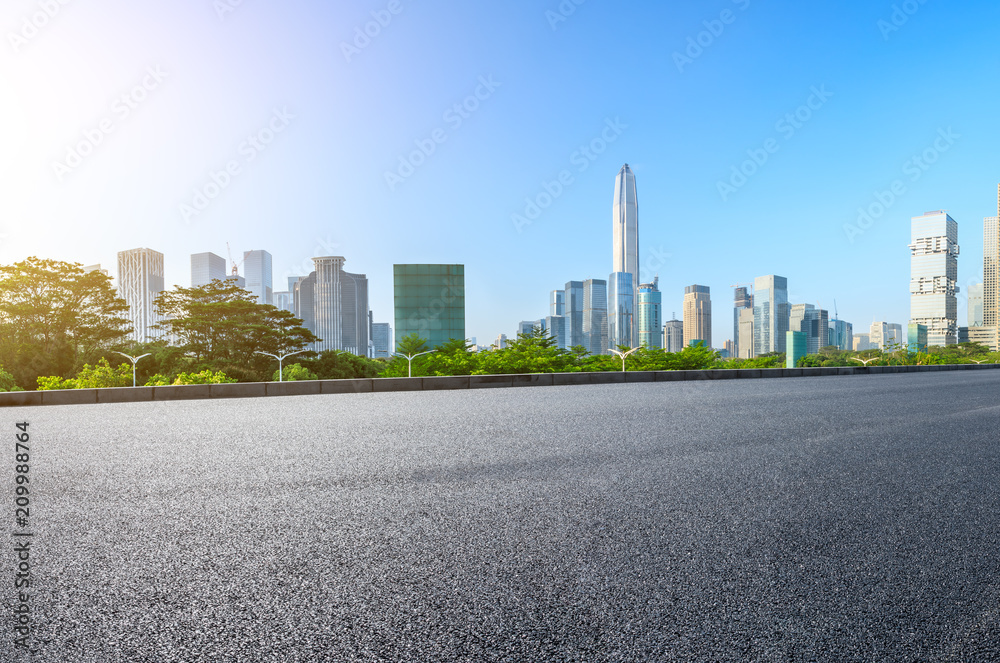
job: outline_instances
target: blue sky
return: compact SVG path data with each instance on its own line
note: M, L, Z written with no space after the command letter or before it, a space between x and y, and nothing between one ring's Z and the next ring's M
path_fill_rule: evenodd
M982 219L997 212L997 95L1000 54L993 46L1000 13L995 3L896 2L764 3L757 0L611 3L599 0L524 2L375 1L327 3L298 0L184 0L168 3L6 0L0 15L0 115L9 138L0 158L0 263L35 255L114 267L116 251L145 246L165 253L168 284L189 285L189 254L264 249L273 253L276 290L287 276L303 274L313 255L344 255L348 270L368 274L374 319L392 322L392 264L407 262L455 262L467 265L467 334L485 342L547 312L547 292L571 280L606 278L611 269L611 210L615 175L626 161L637 174L642 278L659 274L666 313L680 312L684 286L698 282L713 289L715 346L732 336L732 285L771 273L788 277L790 300L833 307L860 332L874 319L905 323L909 315L909 219L928 210L947 209L959 224L959 284L964 288L982 276ZM528 199L545 204L527 224ZM858 224L858 208L877 212ZM69 156L83 140L83 157ZM742 166L751 176L732 179Z

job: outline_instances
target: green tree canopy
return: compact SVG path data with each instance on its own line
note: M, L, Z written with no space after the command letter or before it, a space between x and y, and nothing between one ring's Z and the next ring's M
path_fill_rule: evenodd
M31 257L14 265L0 266L0 363L13 373L16 381L22 387L34 387L39 376L54 375L70 377L81 369L85 355L123 342L132 329L128 315L128 306L111 285L111 279L98 271L84 272L80 264Z
M189 288L176 287L172 290L160 292L153 303L163 320L158 326L177 338L177 344L194 357L196 365L202 366L246 379L266 380L274 369L274 360L257 352L281 355L305 349L309 344L321 340L302 325L302 321L289 312L269 305L258 304L253 295L229 280L214 280L207 285Z

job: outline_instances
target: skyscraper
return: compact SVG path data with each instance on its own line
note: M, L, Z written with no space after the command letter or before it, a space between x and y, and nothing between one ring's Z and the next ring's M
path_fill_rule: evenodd
M786 332L788 331L789 315L787 292L787 278L774 275L755 277L754 286L754 357L774 352L781 353L785 352Z
M565 330L565 316L559 315L549 315L543 321L544 327L548 334L555 338L558 348L566 349Z
M637 322L639 341L640 346L650 348L663 348L661 293L658 289L658 277L654 277L653 283L640 284L638 289Z
M163 331L151 327L162 320L152 305L156 295L164 290L164 255L147 247L119 252L117 256L118 290L120 295L129 305L128 315L133 327L133 331L130 337L133 341L141 342L162 337Z
M689 345L696 340L703 340L706 348L712 348L712 324L710 290L709 286L695 285L685 287L683 315L685 345Z
M911 219L911 280L910 284L911 302L910 324L927 325L927 341L929 346L954 345L957 341L957 257L959 252L957 223L945 211L934 211Z
M674 353L679 352L684 348L684 339L683 322L675 318L665 323L663 332L664 338L664 348L666 352Z
M630 274L633 289L640 283L638 269L639 260L638 211L635 175L626 163L619 172L616 178L613 208L613 273L626 272ZM638 337L632 324L633 337L625 344L634 347L638 344Z
M202 253L191 254L190 258L191 266L191 287L198 287L206 285L213 280L223 280L227 277L226 268L226 259L211 252L204 252Z
M584 314L583 297L584 285L582 281L570 281L565 284L564 297L564 315L566 319L565 334L568 348L585 345L583 334L583 318Z
M830 344L835 346L839 349L848 351L853 349L853 324L844 321L835 319L830 321L829 325L831 332L831 337Z
M739 320L739 331L738 329L739 342L737 350L739 358L748 359L754 357L754 311L752 307L740 309Z
M321 339L313 347L314 351L339 350L367 357L369 335L367 279L365 275L347 273L342 269L346 259L338 256L313 258L316 269L307 277L302 277L295 283L293 292L295 315L303 320L303 325Z
M590 353L596 355L607 354L609 338L608 326L607 284L605 280L589 279L583 282L583 307L582 326L583 344Z
M465 269L463 264L397 264L393 266L394 278L394 296L395 338L397 345L401 339L412 334L425 339L430 349L442 345L453 339L466 340L465 313L466 309L465 284Z
M609 276L608 285L608 318L609 348L615 348L619 346L634 347L633 340L636 336L633 332L635 299L633 285L632 274L627 272L614 272Z
M734 352L733 357L742 357L741 351L740 330L740 319L742 311L753 306L753 298L747 287L736 287L734 291L734 328L733 332Z
M255 295L259 304L273 304L272 295L273 290L272 277L272 257L270 253L264 250L244 251L244 276L246 280L246 289Z
M389 358L392 351L392 344L391 339L392 331L389 323L372 323L371 328L372 341L374 347L373 358Z
M983 326L994 327L1000 325L1000 185L998 185L998 207L997 216L984 218L984 256L983 309Z
M550 309L549 316L561 316L565 315L565 290L552 290L550 293Z
M817 308L811 304L795 304L790 306L789 327L789 332L803 332L806 336L806 354L817 354L820 348L828 345L830 336L829 327L828 311Z

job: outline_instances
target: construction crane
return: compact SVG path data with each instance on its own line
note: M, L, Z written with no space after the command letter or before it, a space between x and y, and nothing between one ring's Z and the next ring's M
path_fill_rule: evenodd
M237 263L233 257L230 246L229 242L226 242L227 250L229 259L232 264L232 268L231 273L232 276L238 276L238 269L244 260L242 259Z

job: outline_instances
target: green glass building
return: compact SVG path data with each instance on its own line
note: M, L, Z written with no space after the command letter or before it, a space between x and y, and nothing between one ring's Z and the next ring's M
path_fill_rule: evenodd
M465 318L465 292L464 265L452 264L395 264L394 269L394 305L395 337L397 344L404 337L414 333L427 340L428 347L432 349L452 339L466 339Z
M907 333L908 351L913 353L926 352L928 341L928 326L923 324L913 323L909 323Z
M786 331L786 368L793 368L797 366L798 360L807 355L809 336L807 333L800 331Z

